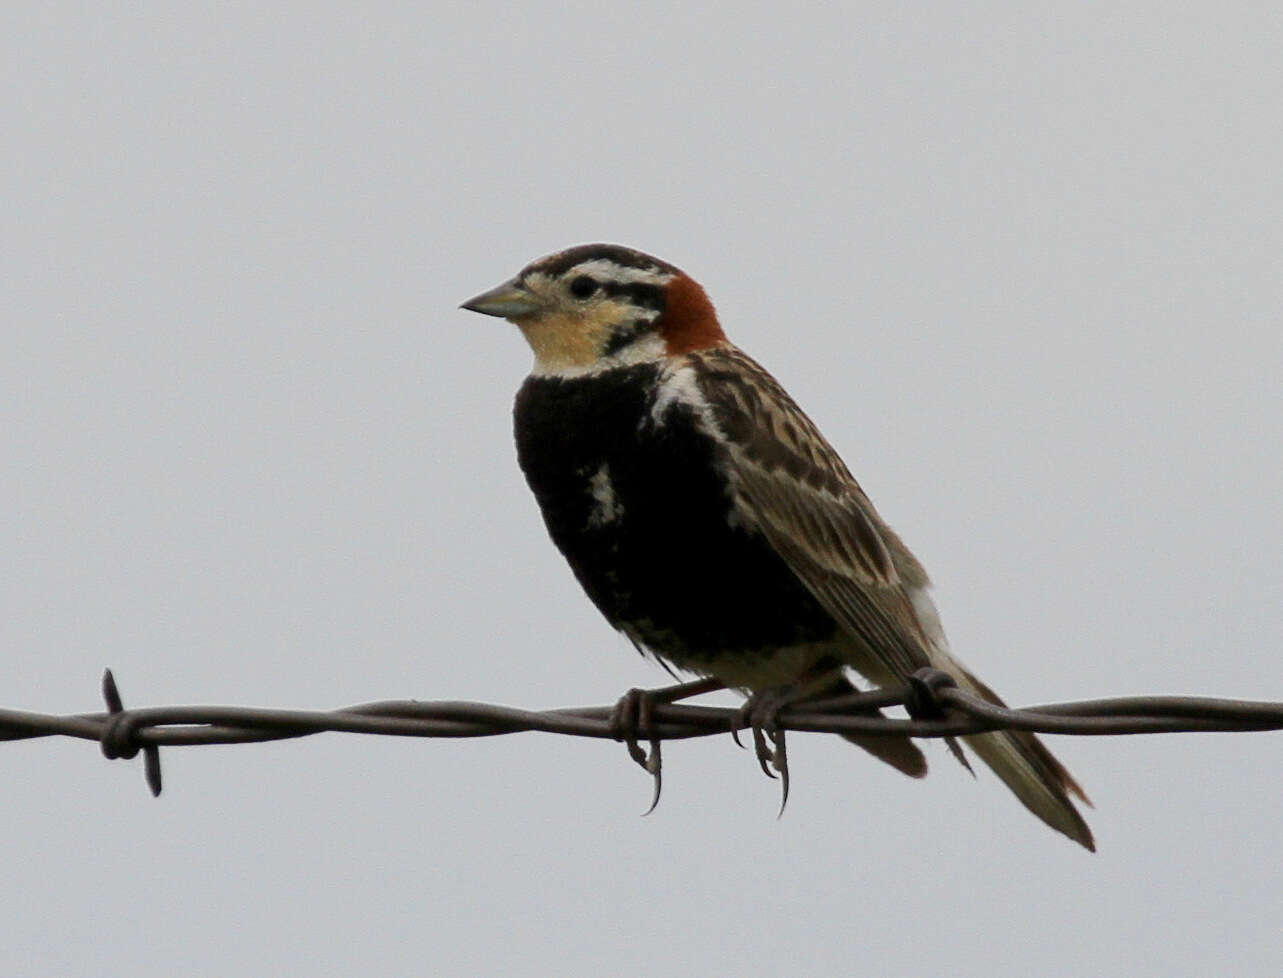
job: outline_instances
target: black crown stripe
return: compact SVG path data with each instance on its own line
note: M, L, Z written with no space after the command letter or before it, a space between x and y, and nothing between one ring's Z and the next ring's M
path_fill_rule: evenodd
M676 269L666 263L640 252L622 246L607 244L589 244L575 247L540 260L527 267L524 272L539 271L554 277L565 273L580 263L593 260L605 260L625 268L675 273Z

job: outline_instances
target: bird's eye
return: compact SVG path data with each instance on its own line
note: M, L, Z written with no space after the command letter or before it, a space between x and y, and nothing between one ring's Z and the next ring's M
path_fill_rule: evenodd
M584 275L577 277L570 283L569 290L576 297L580 299L585 299L593 295L599 289L599 283L589 276Z

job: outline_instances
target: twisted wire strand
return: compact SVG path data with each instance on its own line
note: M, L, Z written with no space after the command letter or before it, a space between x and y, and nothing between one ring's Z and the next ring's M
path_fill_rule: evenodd
M480 702L395 700L360 704L328 711L222 706L168 706L125 709L110 669L102 680L106 712L56 715L0 708L0 742L57 736L97 741L108 758L127 758L144 753L148 783L155 795L160 793L159 747L256 743L304 737L327 732L430 738L472 738L536 732L622 741L617 705L573 707L536 711ZM796 732L851 733L938 738L1002 729L1020 729L1041 733L1083 736L1128 735L1189 732L1245 732L1283 729L1283 703L1193 696L1134 696L1048 704L1016 709L996 706L965 692L938 670L922 670L908 685L808 702L783 708L776 717L779 728ZM721 735L747 726L744 711L736 706L721 707L675 702L719 687L705 680L659 690L648 716L644 737L654 742ZM854 715L859 708L906 706L909 718Z

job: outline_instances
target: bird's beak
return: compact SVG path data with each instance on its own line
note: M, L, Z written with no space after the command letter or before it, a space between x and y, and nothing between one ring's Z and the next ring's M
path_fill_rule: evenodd
M488 315L512 319L532 314L542 307L538 299L514 278L461 304L460 308Z

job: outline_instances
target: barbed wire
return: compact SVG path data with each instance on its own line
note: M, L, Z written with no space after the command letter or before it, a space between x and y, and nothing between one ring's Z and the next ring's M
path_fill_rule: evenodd
M634 758L658 779L659 742L727 734L755 726L751 710L677 702L725 688L714 680L701 680L647 692L633 690L617 704L535 711L478 702L395 700L361 704L328 711L270 709L234 706L169 706L126 710L110 669L101 683L107 712L59 715L0 709L0 741L62 736L98 742L107 758L131 758L143 752L146 781L155 796L162 790L159 747L260 743L333 732L428 738L472 738L538 732L627 742ZM945 672L923 668L906 685L785 706L770 716L770 728L781 731L946 738L999 729L1020 729L1039 733L1086 736L1200 732L1245 732L1283 729L1283 703L1186 696L1144 696L1057 703L1014 709L989 703L957 687ZM868 711L903 706L909 718L885 717ZM651 755L637 748L638 737L651 743Z

